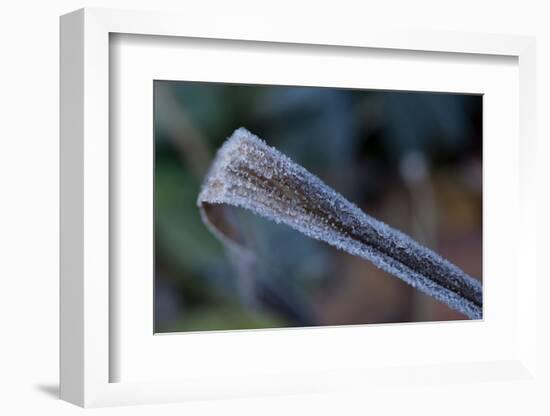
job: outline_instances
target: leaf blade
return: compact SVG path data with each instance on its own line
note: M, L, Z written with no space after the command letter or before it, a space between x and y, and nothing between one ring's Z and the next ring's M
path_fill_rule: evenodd
M217 205L226 204L246 209L275 222L285 224L312 238L323 241L337 248L370 261L376 266L473 319L482 319L482 288L480 282L434 252L424 247L409 237L365 213L314 175L245 129L241 128L236 130L220 148L205 179L197 201L203 221L222 242L246 256L253 256L252 252L224 233L220 227L211 222L209 213Z

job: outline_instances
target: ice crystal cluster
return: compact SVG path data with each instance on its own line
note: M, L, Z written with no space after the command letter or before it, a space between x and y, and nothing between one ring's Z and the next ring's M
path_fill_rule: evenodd
M399 231L368 215L324 183L320 179L244 128L239 128L232 134L218 151L203 184L198 200L203 220L213 233L225 243L236 248L238 244L220 230L209 218L208 206L223 204L244 208L270 220L287 225L314 239L318 239L349 253L371 261L374 265L395 276L473 319L480 319L482 315L482 289L479 281L471 277L454 265Z

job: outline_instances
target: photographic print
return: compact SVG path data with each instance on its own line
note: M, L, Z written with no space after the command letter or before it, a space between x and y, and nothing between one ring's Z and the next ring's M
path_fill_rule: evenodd
M482 319L482 95L466 94L347 89L292 86L249 85L159 80L154 81L154 233L155 241L154 312L155 332L180 332Z

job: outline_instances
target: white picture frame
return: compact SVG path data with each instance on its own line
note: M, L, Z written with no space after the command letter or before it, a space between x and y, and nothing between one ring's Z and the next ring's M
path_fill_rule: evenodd
M279 28L275 25L242 25L220 20L214 25L205 25L188 17L174 14L97 9L83 9L61 17L61 337L60 341L61 379L60 398L82 406L98 406L178 401L196 398L212 398L307 392L319 392L386 383L452 378L475 382L486 379L524 380L536 374L536 305L533 301L536 287L534 217L528 214L534 210L532 182L534 171L535 44L533 38L503 35L382 31L367 29L360 34L342 32L329 34L320 27L306 32ZM284 50L286 45L296 44L314 47L330 45L333 50L350 48L420 52L469 56L474 62L477 56L504 56L517 59L519 93L517 118L519 129L518 192L512 192L518 243L511 247L518 269L523 271L514 300L512 316L518 326L513 335L514 347L490 360L484 356L477 360L446 362L444 356L438 358L439 364L419 360L406 367L367 364L366 370L334 365L318 368L331 377L321 377L315 372L295 372L283 367L279 373L263 377L245 372L240 377L229 371L206 371L204 377L153 377L146 381L113 381L112 369L122 350L112 348L112 340L119 329L112 321L117 306L110 275L114 266L109 252L112 223L110 201L113 197L110 182L114 161L109 148L110 126L110 38L112 34L157 36L177 38L223 39L227 41L265 42L276 43ZM302 331L302 338L335 336L329 331L315 333ZM244 342L227 334L216 334L216 341ZM284 334L280 332L265 336L272 345ZM449 334L465 330L456 325L448 328ZM352 330L359 335L365 328L357 327Z

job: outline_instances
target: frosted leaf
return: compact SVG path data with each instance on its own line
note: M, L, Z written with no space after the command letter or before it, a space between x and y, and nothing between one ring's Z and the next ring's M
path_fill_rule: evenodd
M198 200L202 219L211 231L232 250L237 250L243 257L253 255L238 239L237 233L222 226L223 219L216 215L216 210L224 204L244 208L270 220L287 225L312 238L323 241L342 250L370 261L376 266L473 319L482 319L482 292L481 283L432 251L419 244L411 238L366 214L301 166L245 129L239 127L219 150L204 181Z

